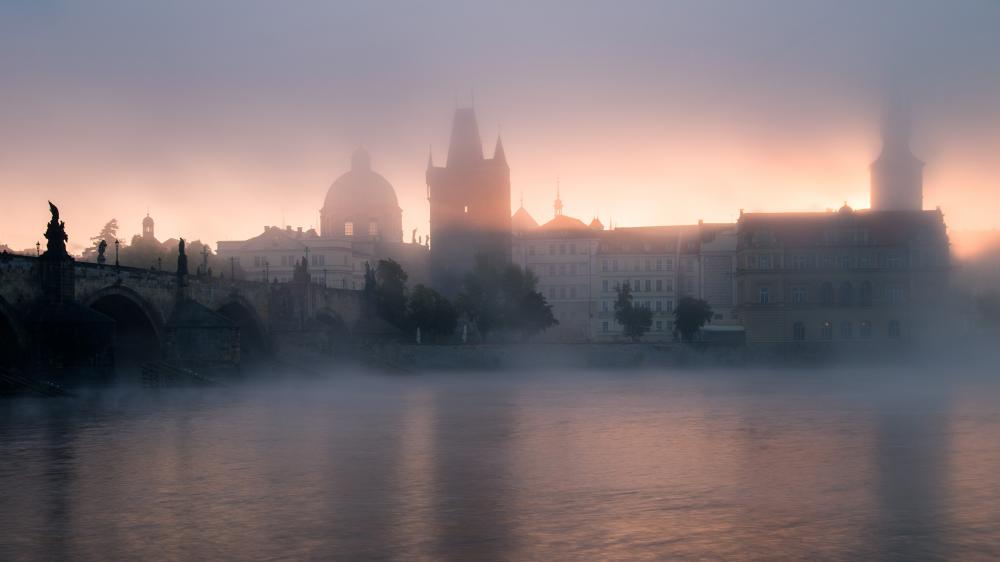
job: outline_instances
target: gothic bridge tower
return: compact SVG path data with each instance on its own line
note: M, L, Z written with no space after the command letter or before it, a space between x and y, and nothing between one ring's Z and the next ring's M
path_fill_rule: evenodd
M499 265L509 263L511 254L511 226L510 173L501 140L498 136L492 159L484 158L482 144L474 109L470 108L458 108L455 112L446 164L442 167L433 166L433 158L429 158L426 174L430 212L431 249L430 254L432 280L435 286L447 294L456 294L465 274L472 269L478 255Z

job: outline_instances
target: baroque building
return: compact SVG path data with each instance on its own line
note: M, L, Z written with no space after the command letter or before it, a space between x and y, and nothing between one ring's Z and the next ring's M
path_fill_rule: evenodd
M370 156L367 150L360 148L352 154L350 170L338 177L328 189L320 214L320 230L287 227L265 226L261 234L247 240L218 242L218 256L228 263L227 271L247 279L274 282L289 282L296 275L296 265L306 258L310 280L334 289L361 290L364 285L365 263L374 263L382 259L392 259L400 263L409 275L411 285L427 282L427 247L414 239L404 244L401 225L402 214L394 188L385 178L372 169Z
M429 156L426 177L431 242L430 263L433 284L445 293L453 296L457 293L464 275L472 269L478 256L497 263L509 263L511 256L510 173L501 139L497 140L492 158L485 158L475 112L472 108L460 108L455 111L445 166L434 166L433 155Z

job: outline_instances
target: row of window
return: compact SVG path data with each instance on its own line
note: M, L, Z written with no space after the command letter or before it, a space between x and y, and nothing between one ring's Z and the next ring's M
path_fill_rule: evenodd
M586 263L562 263L560 264L548 264L545 266L548 276L557 276L585 274L587 271ZM541 264L531 264L529 267L534 270L539 270L544 266Z
M854 323L850 321L844 321L839 324L839 339L853 339L855 335ZM830 321L823 321L819 327L820 338L824 340L834 340L834 323ZM871 321L861 321L858 325L857 335L861 339L870 339L873 335L873 326ZM886 334L891 339L898 339L902 336L901 323L896 320L892 320L887 323ZM805 323L798 321L793 324L793 341L806 341L807 331Z
M353 221L348 221L344 223L344 236L354 236L355 232L355 225ZM368 236L377 236L379 232L379 227L377 221L370 221L368 225Z
M673 292L673 280L669 279L659 279L631 280L615 281L604 279L602 282L602 292L606 292L617 291L624 284L628 284L633 292L650 292L654 291L661 292L665 291L668 292Z
M801 270L821 267L827 269L839 268L844 269L860 268L867 269L878 267L892 269L900 269L906 266L906 257L899 255L872 255L852 256L848 255L836 256L825 256L821 259L812 254L793 254L788 260L791 269ZM764 253L746 255L743 264L746 269L757 270L763 270L780 269L782 262L779 255Z
M568 286L551 286L543 287L541 292L547 295L547 299L576 299L578 294L578 290L576 285L572 285ZM582 287L579 293L581 295L586 294Z
M664 312L669 313L673 311L673 300L671 299L662 300L646 299L633 299L633 305L646 308L656 312ZM610 300L602 300L601 308L603 312L609 312L614 310L614 301Z
M873 298L873 290L872 283L864 280L856 292L852 282L845 282L841 284L835 298L834 285L829 282L821 283L819 304L831 306L837 304L841 306L853 306L857 296L857 304L861 306L871 306ZM884 297L886 302L895 305L905 303L905 292L902 286L886 286L884 290ZM798 286L790 288L791 303L796 304L809 304L809 291L807 287ZM758 289L758 303L764 305L771 304L771 287L763 286Z
M620 325L617 321L602 321L601 326L601 331L604 333L609 333L612 326L613 325L617 330ZM654 332L663 332L665 324L663 320L656 320L651 327Z
M644 267L645 271L672 271L674 267L674 259L670 257L662 258L640 260L622 260L620 265L618 259L602 259L601 264L601 270L604 272L612 271L617 272L620 266L622 271L640 271L644 262ZM693 262L688 262L689 269L693 268Z
M577 247L576 243L564 243L554 244L548 244L548 255L564 255L568 254L573 255L577 254ZM528 254L533 256L536 255L536 245L528 245ZM540 256L540 249L538 253Z

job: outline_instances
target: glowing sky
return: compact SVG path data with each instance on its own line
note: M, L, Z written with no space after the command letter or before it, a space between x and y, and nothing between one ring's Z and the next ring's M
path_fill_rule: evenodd
M156 219L158 237L183 236L211 241L254 236L266 225L314 226L328 185L348 167L351 149L363 142L371 151L374 167L394 184L404 211L404 232L427 232L424 170L429 146L442 162L454 105L474 100L488 152L500 130L510 162L514 205L522 191L527 209L540 221L550 217L557 176L568 214L626 226L735 220L740 210L804 210L867 204L868 165L878 151L877 111L888 82L908 90L916 112L917 152L926 162L925 207L943 206L951 228L997 228L1000 199L1000 3L992 2L717 2L489 2L477 7L466 3L298 2L67 2L41 0L0 2L0 240L19 250L35 244L45 227L48 198L61 205L75 251L111 217L119 218L125 240L138 231L147 207Z

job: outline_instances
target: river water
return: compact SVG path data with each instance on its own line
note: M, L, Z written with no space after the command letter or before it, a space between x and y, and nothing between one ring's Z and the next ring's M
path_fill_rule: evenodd
M0 401L0 559L89 560L570 560L799 559L822 560L988 560L1000 557L1000 385L985 374L938 371L921 374L862 370L779 371L619 372L332 376L326 379L293 379L205 391L111 391L72 400L25 399Z

